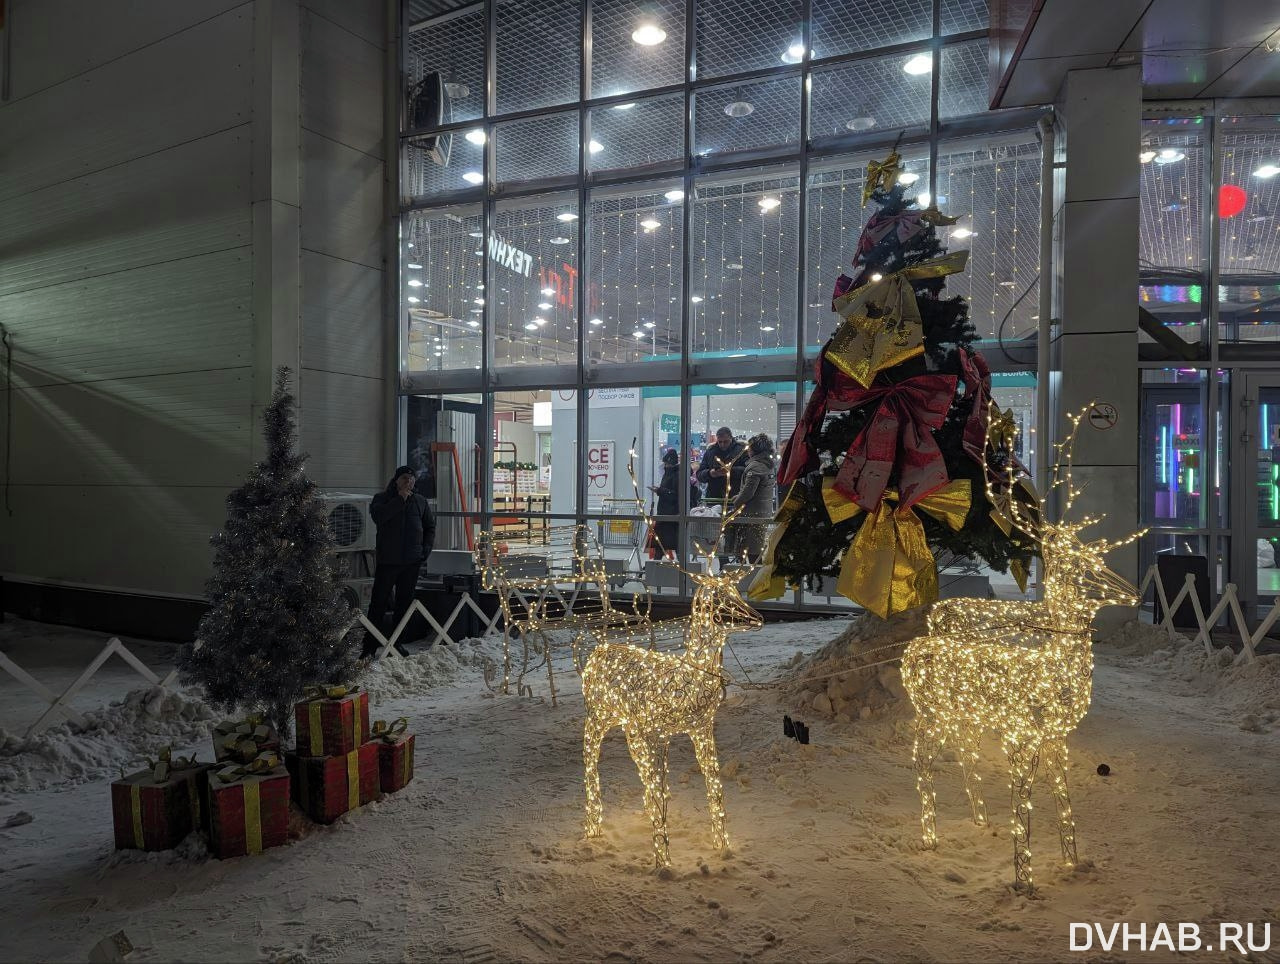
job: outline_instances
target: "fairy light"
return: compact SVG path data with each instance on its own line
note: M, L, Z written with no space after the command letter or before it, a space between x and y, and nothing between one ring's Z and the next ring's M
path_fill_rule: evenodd
M737 513L724 513L716 543L704 553L706 572L692 572L673 564L696 585L688 620L679 622L685 646L676 652L659 652L620 642L601 641L587 660L581 679L586 711L583 746L586 805L585 836L594 838L603 834L603 814L598 767L601 745L606 735L617 726L622 728L642 783L644 804L652 829L655 864L660 868L670 865L667 814L669 795L669 746L673 735L688 733L705 782L714 845L723 855L730 851L714 732L715 714L723 700L726 683L721 670L723 645L729 633L761 627L763 619L742 599L738 586L744 570L732 568L713 573L713 564L727 528ZM635 443L629 451L628 471L642 516L651 527L655 524L645 510L634 471Z
M1066 782L1068 763L1066 739L1084 717L1090 704L1092 675L1092 621L1098 610L1107 605L1137 605L1137 590L1105 565L1106 554L1141 537L1142 531L1120 540L1082 541L1081 532L1101 519L1088 516L1077 523L1065 520L1081 492L1072 479L1072 456L1079 425L1092 404L1070 418L1071 430L1059 448L1050 489L1065 488L1063 521L1047 523L1046 497L1038 500L1038 514L1026 510L1016 497L1008 499L1006 520L1035 541L1044 564L1044 600L1039 602L979 600L937 604L929 614L929 635L914 639L907 645L902 664L902 681L916 712L912 757L921 801L922 839L928 849L937 845L933 763L945 745L950 744L959 758L973 820L981 827L987 820L976 767L980 735L993 729L1007 752L1010 777L1015 887L1033 889L1031 853L1031 789L1040 765L1046 770L1058 812L1058 827L1063 860L1070 866L1077 862L1074 820Z

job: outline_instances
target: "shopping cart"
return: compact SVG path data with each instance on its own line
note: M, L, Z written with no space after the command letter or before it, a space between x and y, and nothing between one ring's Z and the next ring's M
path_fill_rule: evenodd
M689 549L691 553L697 553L697 546L701 546L702 550L709 551L715 544L720 535L721 529L721 517L718 511L719 506L701 506L692 509L689 526Z
M640 543L645 527L639 506L632 500L622 499L603 499L599 511L610 518L598 520L598 542L603 549L628 549L625 561L625 569L629 572L640 572L641 566Z

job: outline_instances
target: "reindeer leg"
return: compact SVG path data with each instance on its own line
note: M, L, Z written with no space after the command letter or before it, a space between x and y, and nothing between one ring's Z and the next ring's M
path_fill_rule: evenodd
M1039 761L1039 748L1025 745L1006 745L1010 769L1012 829L1014 848L1015 889L1024 889L1028 892L1033 891L1032 865L1030 848L1031 822L1031 793Z
M557 692L555 686L554 675L552 663L552 644L550 635L544 632L541 632L542 639L547 668L550 695L552 707L557 707Z
M659 761L655 756L656 743L644 734L627 730L626 734L629 752L636 766L644 788L643 796L646 813L651 823L656 867L660 868L670 866L668 838L665 816L666 810L665 790Z
M937 846L936 823L936 794L933 787L933 764L945 741L935 721L918 716L916 720L913 758L917 779L917 787L921 800L921 820L923 845L928 849L933 849Z
M972 817L978 827L987 826L987 814L981 790L981 777L976 771L979 760L978 748L980 741L980 732L968 728L960 734L956 748L964 780L965 790L971 807Z
M1055 741L1046 745L1043 752L1046 773L1050 781L1058 812L1058 826L1063 859L1066 865L1073 866L1077 863L1077 856L1075 836L1075 825L1067 785L1068 754L1065 742Z
M717 750L715 745L713 724L708 724L704 729L691 731L690 735L694 748L697 761L703 775L707 793L708 807L712 825L713 843L722 856L728 856L730 849L725 824L725 815L723 803L723 788L720 776Z
M600 781L598 767L601 745L609 727L603 718L588 712L584 728L583 750L586 805L585 836L596 837L602 835L603 807L600 792Z

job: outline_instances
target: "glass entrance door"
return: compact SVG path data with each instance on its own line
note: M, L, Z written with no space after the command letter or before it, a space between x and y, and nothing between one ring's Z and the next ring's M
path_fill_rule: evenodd
M1249 619L1256 620L1273 605L1280 594L1280 512L1280 374L1248 374L1236 383L1243 386L1238 398L1242 429L1233 441L1232 480L1236 497L1233 503L1237 517L1234 573Z

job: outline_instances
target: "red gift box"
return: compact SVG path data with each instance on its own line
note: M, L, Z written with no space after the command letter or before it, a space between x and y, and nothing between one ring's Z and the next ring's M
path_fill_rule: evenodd
M287 834L290 788L290 775L284 767L279 766L257 773L242 773L229 782L223 782L214 771L209 778L210 848L216 857L225 858L259 853L263 850L286 843Z
M202 827L201 806L209 765L196 765L168 771L167 777L158 783L155 779L157 770L148 769L112 782L111 791L115 845L117 849L165 850L176 846L193 830Z
M313 757L345 756L359 747L368 739L370 732L369 721L368 692L346 692L346 687L337 687L331 691L342 695L321 694L296 704L295 717L297 735L296 748L297 755Z
M379 781L382 792L387 793L400 790L412 780L414 773L415 738L413 734L403 734L394 742L381 741L376 744L378 751Z
M330 823L345 813L375 799L379 792L378 747L373 743L367 743L343 756L317 757L286 753L286 763L293 778L293 798L309 817L316 822Z

